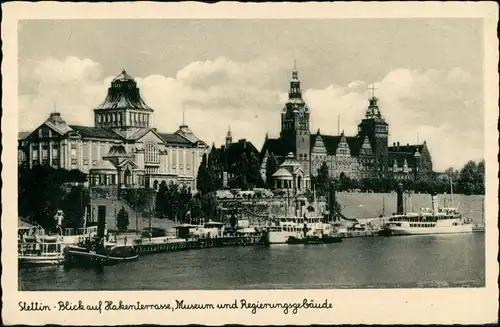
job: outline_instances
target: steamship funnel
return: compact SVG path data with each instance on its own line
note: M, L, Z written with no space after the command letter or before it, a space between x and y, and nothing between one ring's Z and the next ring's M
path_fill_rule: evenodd
M397 189L397 214L401 215L404 211L403 204L403 187L401 183L399 183Z

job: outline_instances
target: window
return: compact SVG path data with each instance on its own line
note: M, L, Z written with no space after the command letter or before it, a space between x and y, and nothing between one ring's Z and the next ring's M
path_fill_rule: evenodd
M42 159L44 159L44 160L48 158L48 146L47 144L43 144L42 147Z
M58 158L59 154L59 144L53 144L52 149L52 157L54 158Z
M75 145L72 145L71 150L71 157L72 159L76 159L77 158L77 154L76 147Z
M33 161L34 160L38 160L38 149L36 148L34 148L32 152Z
M157 144L156 144L152 142L147 142L145 146L145 162L147 162L151 163L151 162L155 163L159 161L159 157Z

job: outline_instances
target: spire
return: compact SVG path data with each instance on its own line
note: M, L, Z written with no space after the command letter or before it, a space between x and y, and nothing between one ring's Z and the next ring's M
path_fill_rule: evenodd
M371 96L369 100L369 105L366 111L365 118L371 119L372 118L382 118L378 105L378 100L376 96L375 98L375 91L376 89L373 82L369 88L371 91Z
M294 59L294 65L292 73L292 78L290 82L289 96L289 100L293 101L294 100L302 103L303 102L302 97L302 93L300 84L300 80L298 78L298 72L296 68L296 62Z
M186 128L187 126L185 122L185 110L183 107L182 112L182 123L180 127L181 128Z
M296 61L294 58L294 64L292 74L292 79L298 79L298 72L296 66Z
M372 94L371 98L374 99L375 97L375 91L377 88L376 89L374 84L374 83L370 85L372 86L368 88L370 89Z
M232 143L232 136L230 126L228 126L228 131L226 137L226 147L230 144Z

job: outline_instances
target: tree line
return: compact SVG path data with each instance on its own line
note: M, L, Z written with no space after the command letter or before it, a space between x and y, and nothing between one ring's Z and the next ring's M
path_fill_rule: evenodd
M227 187L234 189L239 189L246 190L265 186L260 173L260 162L257 154L249 148L233 153L224 155L217 153L214 148L208 155L204 154L198 170L197 179L197 188L203 195L224 188L224 173L227 173Z
M318 170L317 175L312 177L312 183L315 187L318 195L324 195L328 192L329 186L332 182L337 191L343 191L358 190L362 192L366 192L385 193L395 191L400 182L405 190L421 193L450 193L452 186L454 193L469 195L476 194L480 195L485 193L484 184L484 160L478 162L470 161L463 166L459 171L452 168L447 169L444 173L432 173L417 179L376 178L353 179L342 173L336 178L330 177L328 166L324 162Z

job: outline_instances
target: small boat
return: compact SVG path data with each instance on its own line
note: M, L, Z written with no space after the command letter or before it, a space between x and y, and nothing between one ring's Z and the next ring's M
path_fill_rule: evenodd
M65 266L78 266L83 267L96 266L108 266L126 262L134 261L138 259L139 255L136 248L132 245L110 243L105 244L88 246L70 246L65 249L64 258L64 262Z

